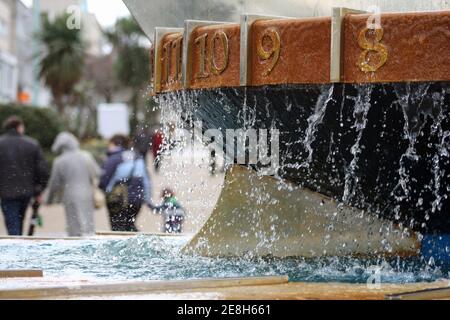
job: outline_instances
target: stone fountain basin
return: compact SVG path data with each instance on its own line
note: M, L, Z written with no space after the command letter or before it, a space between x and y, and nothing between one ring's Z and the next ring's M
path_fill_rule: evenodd
M375 260L368 264L356 258L342 260L342 265L337 263L337 257L332 264L321 263L308 267L309 260L285 260L269 259L265 261L258 259L221 259L184 256L177 257L167 245L172 241L179 242L178 238L164 237L165 246L159 246L157 238L162 235L117 234L84 239L47 239L13 238L0 240L2 251L2 262L0 266L0 299L195 299L333 299L437 299L448 298L448 281L442 279L442 274L432 272L429 264L426 270L420 271L420 264L426 265L426 261L418 264L417 275L409 268L403 271L382 266ZM197 275L179 279L173 273L174 269L189 269L195 260ZM229 269L232 264L236 264L236 271L241 269L239 277L230 269L228 274L218 273L212 278L206 276L205 272L217 272L219 267L223 270ZM367 284L365 279L373 275L376 266L380 266L379 274L381 283ZM5 273L1 271L12 257L11 255L15 255L14 263L8 266L10 276L16 268L16 277L2 278ZM301 281L289 273L295 272L302 268L310 274ZM139 264L141 272L149 268L147 276L133 277ZM23 270L41 267L44 276L36 277L37 272ZM171 252L170 257L161 256L161 252L153 251L157 248ZM129 259L128 265L117 266L120 259ZM314 280L313 274L320 277L329 277L328 281ZM131 278L122 279L124 270L128 272ZM155 270L152 266L152 260L159 269ZM161 268L164 263L173 267ZM276 263L286 263L284 268ZM262 274L254 274L255 268ZM363 265L367 268L359 271ZM99 276L92 276L99 271ZM345 274L342 268L347 268Z

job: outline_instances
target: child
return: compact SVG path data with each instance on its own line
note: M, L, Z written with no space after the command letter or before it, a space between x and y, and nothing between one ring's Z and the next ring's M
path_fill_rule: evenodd
M177 200L173 191L167 188L163 190L162 195L163 202L160 206L156 206L149 204L150 207L155 213L164 215L165 219L165 224L164 228L166 233L182 233L182 224L184 220L185 214L184 210Z

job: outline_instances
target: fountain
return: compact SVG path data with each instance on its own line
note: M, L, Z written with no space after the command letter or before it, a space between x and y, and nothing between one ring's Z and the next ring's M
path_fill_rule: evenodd
M344 0L340 1L312 0L296 1L246 0L174 1L123 0L148 36L153 39L151 89L161 108L162 119L176 124L175 139L187 143L204 142L228 163L221 195L210 217L195 236L131 235L115 234L79 239L49 239L7 238L0 241L0 298L89 298L120 297L168 299L218 299L265 298L269 299L366 298L448 298L449 247L450 221L448 217L450 184L449 159L450 119L447 115L449 106L450 4L448 0ZM18 276L44 276L44 278L5 280L1 277ZM414 290L436 288L440 290L403 293Z
M450 97L448 57L450 53L450 19L449 2L442 1L416 1L405 3L388 1L338 2L361 10L336 7L329 1L302 1L302 10L294 11L295 3L271 10L270 2L244 2L244 8L280 14L276 16L242 14L239 23L221 22L220 10L215 7L207 13L197 12L194 18L220 21L188 20L174 28L153 28L156 19L147 19L151 5L162 8L169 4L127 0L126 4L149 36L154 36L153 93L159 101L163 112L177 114L188 129L200 122L204 142L213 144L229 163L222 194L209 220L184 249L185 253L213 256L271 255L279 257L296 256L306 257L360 255L420 256L422 245L432 246L437 235L441 247L446 234L450 234L450 221L448 217L450 176L446 169L450 160L447 147L450 125L446 115Z

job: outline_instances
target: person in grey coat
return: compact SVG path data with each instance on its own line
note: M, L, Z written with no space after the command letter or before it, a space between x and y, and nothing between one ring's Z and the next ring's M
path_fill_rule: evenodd
M52 151L59 155L55 160L53 166L48 189L47 204L57 203L62 201L65 207L67 223L67 232L70 237L87 236L95 234L94 211L94 186L100 174L100 169L93 157L87 152L80 150L78 141L71 133L63 132L58 135L52 147Z

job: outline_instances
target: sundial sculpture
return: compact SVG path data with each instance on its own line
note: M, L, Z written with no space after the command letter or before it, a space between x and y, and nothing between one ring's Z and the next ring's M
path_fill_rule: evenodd
M371 24L373 13L334 7L328 17L293 18L269 16L242 15L240 23L185 21L184 28L156 28L154 41L153 82L154 93L163 104L176 104L188 124L201 120L203 133L210 129L220 129L226 137L226 129L245 129L268 130L271 144L270 129L278 129L277 145L280 165L274 174L259 174L268 164L251 163L247 156L245 165L233 165L228 168L222 194L210 218L187 246L184 252L205 255L237 256L245 254L284 256L305 256L365 254L400 255L418 255L425 234L450 234L450 119L449 115L450 92L450 10L422 12L381 13L379 23Z

